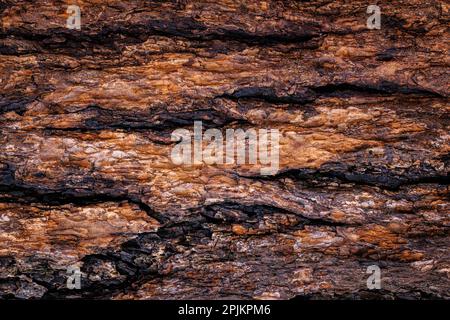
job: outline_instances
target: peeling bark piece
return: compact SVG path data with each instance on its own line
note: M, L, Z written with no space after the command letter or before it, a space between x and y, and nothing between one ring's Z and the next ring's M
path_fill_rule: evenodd
M50 260L55 266L68 266L72 263L77 262L84 256L105 250L119 249L120 244L136 236L141 233L157 231L159 224L156 220L150 217L136 205L125 203L106 202L97 204L82 206L69 205L55 206L47 206L37 203L28 205L5 203L0 203L0 256L12 255L16 258L32 256Z

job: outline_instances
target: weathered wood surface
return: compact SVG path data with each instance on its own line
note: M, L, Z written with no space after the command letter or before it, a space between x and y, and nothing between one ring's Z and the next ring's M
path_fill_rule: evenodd
M90 1L0 1L0 296L4 298L112 298L116 299L247 298L450 298L450 280L448 171L449 167L449 4L445 1L392 1L379 3L383 14L381 30L367 30L367 1ZM177 166L170 162L171 132L178 128L191 128L196 119L214 128L278 128L282 134L279 174L261 177L256 166ZM81 6L82 30L67 30L65 10L70 3ZM66 268L71 265L79 265L83 274L81 291L66 289ZM382 290L366 289L366 267L376 263L382 270Z

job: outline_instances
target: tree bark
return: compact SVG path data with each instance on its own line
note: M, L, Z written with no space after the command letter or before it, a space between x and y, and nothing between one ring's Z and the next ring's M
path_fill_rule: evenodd
M449 5L444 1L407 1L381 2L381 29L367 29L367 1L186 1L112 0L106 1L0 0L0 294L2 298L199 299L287 299L297 297L315 299L403 299L450 298L449 171ZM175 165L170 158L173 131L181 128L192 130L195 121L202 121L205 128L279 129L280 134L280 172L269 176L260 175L261 165ZM81 30L66 29L67 7L73 4L81 8ZM82 271L81 290L68 290L66 283L68 266L78 266ZM373 264L381 268L381 289L368 290L366 269Z

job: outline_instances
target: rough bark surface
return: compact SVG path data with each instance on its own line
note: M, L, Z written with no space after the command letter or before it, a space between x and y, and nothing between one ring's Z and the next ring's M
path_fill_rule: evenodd
M449 116L449 3L445 1L381 1L382 23L380 31L366 28L367 1L202 1L111 0L103 1L0 0L0 298L209 299L362 298L450 298ZM258 166L205 165L177 166L170 161L171 132L178 128L191 129L197 119L210 128L276 128L280 130L280 172L272 176L261 176ZM65 12L69 4L81 6L82 30L67 30ZM67 266L78 265L83 274L81 291L66 289ZM366 267L379 264L382 274L382 290L368 290Z

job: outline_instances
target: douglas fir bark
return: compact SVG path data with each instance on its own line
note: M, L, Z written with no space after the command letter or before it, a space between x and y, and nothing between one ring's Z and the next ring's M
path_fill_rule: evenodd
M367 1L153 1L145 0L115 1L0 0L0 291L2 298L202 299L333 298L449 298L450 282L448 166L449 162L449 4L445 1L377 1L381 9L381 29L367 29ZM279 129L279 172L262 176L260 162L255 165L176 165L171 161L172 131L179 129L192 130L195 121L201 121L205 129ZM381 268L381 290L368 290L366 269L373 264ZM67 7L76 4L81 10L81 30L66 28ZM81 289L67 289L67 270L71 265L81 268Z

